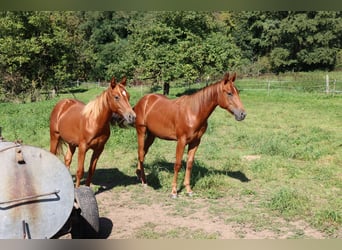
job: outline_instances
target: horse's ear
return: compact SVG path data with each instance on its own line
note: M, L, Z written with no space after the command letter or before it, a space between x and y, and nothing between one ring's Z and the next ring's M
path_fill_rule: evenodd
M223 81L224 79L224 84L226 84L229 80L229 73L228 71L225 75Z
M111 88L115 88L116 84L116 82L115 77L112 77L110 84Z
M125 86L126 86L127 77L125 76L124 76L121 81L120 83Z
M234 73L231 77L231 81L234 82L235 82L236 76L236 72L234 72Z

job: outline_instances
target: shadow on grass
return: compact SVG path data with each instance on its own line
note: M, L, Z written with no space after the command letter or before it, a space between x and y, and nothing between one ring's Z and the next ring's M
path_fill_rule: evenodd
M125 186L141 184L134 173L132 170L132 175L127 175L119 170L118 168L109 168L107 169L97 169L91 183L100 187L95 194L95 195L102 192L107 191L119 186ZM149 164L145 164L145 170L147 182L149 186L156 190L163 188L162 181L160 178L160 172L164 171L173 175L174 169L173 171L174 163L159 159ZM242 182L249 182L250 180L244 173L240 171L218 170L209 169L201 164L195 160L192 170L191 186L194 187L197 181L205 176L210 175L222 175L227 176L231 178L236 179ZM182 164L182 168L185 168L186 163L183 160ZM80 184L84 184L86 176L85 174L85 177ZM179 183L182 180L178 180ZM171 184L171 179L169 181Z
M243 172L239 171L217 170L208 169L208 168L200 164L199 162L195 161L193 165L191 177L191 186L193 187L200 178L209 175L224 175L238 180L242 182L249 182L250 180ZM173 175L174 169L174 163L171 163L164 160L157 160L150 164L145 164L145 172L149 172L150 174L146 176L148 185L155 189L159 189L162 187L161 182L159 175L159 171L165 171ZM186 162L182 161L182 168L184 169L186 165ZM200 176L199 178L195 178L196 176ZM180 180L177 181L180 182ZM171 178L170 181L171 183Z
M121 186L135 185L139 183L136 176L131 176L127 175L119 170L118 168L109 168L107 169L96 169L94 175L92 179L92 184L97 185L95 186L100 186L99 190L95 193L95 195L102 192L109 190L110 190L116 187ZM85 181L88 173L85 173L84 177L81 182L81 185L85 185ZM75 179L75 175L73 175L73 179Z

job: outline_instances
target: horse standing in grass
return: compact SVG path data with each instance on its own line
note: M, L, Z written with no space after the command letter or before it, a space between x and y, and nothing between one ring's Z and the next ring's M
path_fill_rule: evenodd
M184 184L185 185L187 194L192 195L192 191L190 185L191 170L193 165L195 153L207 128L207 120L216 107L219 106L235 116L236 121L241 121L246 117L246 113L241 102L238 91L234 85L236 77L235 73L231 76L227 72L223 79L191 95L185 95L175 99L169 99L163 95L157 94L148 94L141 98L135 106L134 110L137 116L135 123L135 127L137 132L138 146L138 165L136 173L143 184L147 184L143 166L144 158L156 137L167 140L172 140L177 141L176 152L176 159L174 165L174 175L172 183L172 197L177 197L177 181L178 173L181 167L181 162L184 151L186 145L188 145L188 154Z
M86 185L89 186L96 167L97 162L110 135L110 123L113 113L119 116L129 124L134 123L136 116L129 102L129 93L125 90L126 80L125 76L118 84L113 77L107 89L99 96L87 104L74 99L64 99L58 102L52 111L50 118L50 150L53 154L57 154L64 141L68 144L68 149L64 159L66 167L70 168L71 160L77 146L78 148L78 166L76 174L76 187L80 186L80 181L84 174L84 163L86 152L91 148L93 151L86 181Z

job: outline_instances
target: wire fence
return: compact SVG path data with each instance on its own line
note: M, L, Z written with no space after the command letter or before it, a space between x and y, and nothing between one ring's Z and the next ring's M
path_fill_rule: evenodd
M305 92L320 93L324 93L332 95L338 94L342 94L342 80L333 79L329 79L328 74L325 81L320 79L318 80L279 80L257 79L242 79L237 82L239 89L245 91L265 91L269 95L274 91L290 91Z
M261 91L266 92L269 96L272 92L293 91L299 92L322 93L333 95L342 94L342 81L326 75L325 78L322 76L318 78L315 77L311 79L297 79L281 80L262 78L247 78L239 79L235 82L240 91L241 90L246 91ZM68 87L73 88L82 86L84 88L88 88L89 86L108 87L108 82L95 81L91 82L75 81L69 83ZM150 85L146 85L142 81L140 85L135 87L151 87Z

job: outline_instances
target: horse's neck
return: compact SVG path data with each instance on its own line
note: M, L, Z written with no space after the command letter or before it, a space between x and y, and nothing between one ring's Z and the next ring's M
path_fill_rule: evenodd
M98 100L95 100L95 103L92 104L92 107L86 107L86 109L89 108L90 110L86 112L86 114L91 122L96 124L96 125L101 128L108 125L112 116L112 112L108 106L107 104L106 97L107 99L106 93L103 93L104 96L100 96Z
M204 120L208 119L209 117L218 105L218 91L219 85L217 84L213 84L193 94L191 103L193 112L199 117L200 117Z
M104 101L100 104L102 105L101 109L101 113L98 117L98 122L105 124L105 125L109 123L112 117L113 112L111 110L107 103L107 101ZM108 98L107 95L105 96L106 100Z

